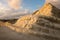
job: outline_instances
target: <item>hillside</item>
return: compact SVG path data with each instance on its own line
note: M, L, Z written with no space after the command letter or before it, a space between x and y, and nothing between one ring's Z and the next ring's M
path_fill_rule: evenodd
M47 4L45 4L41 9L36 11L34 14L30 15L24 16L18 20L17 21L14 25L19 27L17 28L25 28L21 30L23 31L22 32L28 33L39 37L47 40L60 40L60 19L59 12L60 14L60 9L56 8L56 7L49 3ZM20 30L19 32L21 32Z
M17 22L15 24L7 23L8 22L4 23L4 25L12 30L14 30L16 32L21 33L26 35L30 35L29 36L25 38L28 40L29 40L28 37L32 37L31 40L34 40L36 39L34 38L39 38L37 39L36 40L60 40L60 18L59 14L60 16L59 12L60 14L60 9L56 8L56 7L49 3L48 3L43 6L43 7L32 14L24 16L17 20ZM32 38L33 38L34 39L32 39Z

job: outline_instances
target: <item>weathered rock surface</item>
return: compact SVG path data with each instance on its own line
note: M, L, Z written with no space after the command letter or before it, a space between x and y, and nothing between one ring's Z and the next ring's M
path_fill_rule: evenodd
M32 40L60 40L60 16L59 12L60 14L60 9L56 8L56 7L49 3L47 4L46 4L39 10L38 10L32 14L30 15L23 16L22 18L18 19L16 23L12 25L13 24L5 23L5 26L13 30L14 30L19 33L19 32L23 34L29 35L27 38L26 36L27 39L25 40L29 40L29 39L28 37L32 37L30 39ZM25 37L25 36L24 35L24 37ZM35 39L35 38L36 38L37 39ZM23 40L23 39L22 38L22 40Z
M27 33L26 32L32 35L34 35L38 37L43 38L43 40L60 40L60 18L59 14L60 16L59 12L60 14L60 9L57 8L52 5L53 4L47 3L49 4L45 4L41 9L36 11L34 14L26 16L24 16L17 21L14 25L18 26L19 29L21 27L24 28L24 29L22 29L22 33L23 31L25 29L27 29L23 32Z

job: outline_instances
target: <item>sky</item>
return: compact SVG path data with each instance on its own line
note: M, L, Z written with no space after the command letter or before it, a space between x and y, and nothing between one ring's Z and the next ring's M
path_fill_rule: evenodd
M11 19L18 18L22 15L26 14L30 14L37 10L38 9L40 9L43 5L45 1L46 0L0 0L0 19Z
M35 10L39 8L43 5L45 1L43 0L23 0L23 6L24 8L28 8L32 10Z
M39 9L42 7L44 7L42 6L46 3L50 3L54 5L55 6L60 9L60 0L0 0L0 19L12 19L19 18L21 15L30 14Z

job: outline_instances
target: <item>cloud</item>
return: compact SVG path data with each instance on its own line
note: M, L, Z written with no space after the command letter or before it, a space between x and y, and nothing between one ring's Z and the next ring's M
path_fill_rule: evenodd
M0 14L3 14L7 9L9 11L11 9L1 3L0 4Z
M60 0L46 0L46 3L50 3L54 5L55 6L60 9Z
M31 13L31 10L23 8L24 7L20 6L19 10L14 10L0 2L0 19L11 19L18 18L23 15L25 15Z
M17 8L18 10L22 2L22 0L9 0L7 1L9 6L12 8L17 10Z
M15 19L20 18L20 16L26 15L31 13L32 12L28 11L26 9L21 11L16 12L8 13L5 12L4 14L0 16L0 19Z
M29 9L24 9L21 5L20 9L16 11L17 10L12 10L12 9L5 6L1 3L0 4L0 19L16 19L23 15L25 15L31 13Z

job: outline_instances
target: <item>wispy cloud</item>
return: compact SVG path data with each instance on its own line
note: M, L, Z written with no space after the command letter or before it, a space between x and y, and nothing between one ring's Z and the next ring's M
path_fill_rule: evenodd
M46 3L50 3L54 5L55 6L60 9L60 0L46 0Z
M18 9L19 9L20 6L22 2L22 0L7 0L8 4L11 8Z
M29 9L24 9L21 5L20 9L16 11L17 10L12 10L11 8L4 6L1 2L0 4L0 19L11 19L18 18L22 15L31 13Z

